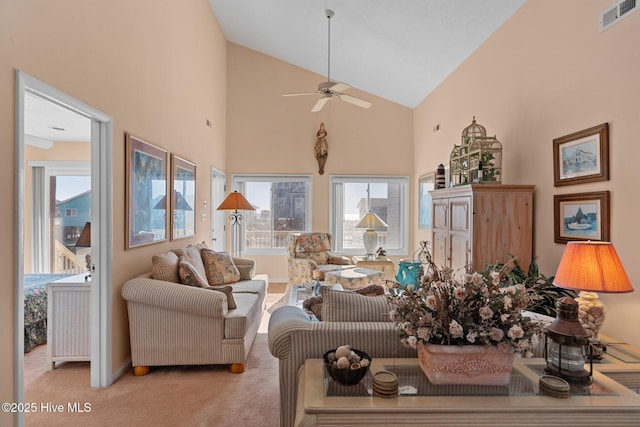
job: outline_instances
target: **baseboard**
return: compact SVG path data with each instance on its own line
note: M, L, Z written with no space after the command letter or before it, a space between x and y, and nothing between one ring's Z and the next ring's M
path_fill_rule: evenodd
M123 365L118 369L112 373L112 383L114 382L125 373L127 369L132 369L132 363L131 358L130 358L126 360L124 365Z

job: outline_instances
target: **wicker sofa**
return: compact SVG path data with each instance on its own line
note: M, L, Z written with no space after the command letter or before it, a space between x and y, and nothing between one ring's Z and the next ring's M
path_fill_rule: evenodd
M266 275L254 275L255 261L246 259L232 258L241 276L239 281L227 284L230 288L230 295L215 290L216 286L199 287L186 285L177 280L178 272L173 270L172 262L164 262L159 269L154 256L154 271L127 281L122 290L122 296L126 300L128 309L132 364L136 375L145 375L151 366L224 364L230 364L232 372L239 373L244 371L244 364L256 336L265 306L268 279ZM176 255L185 249L171 251ZM229 306L230 301L234 301L235 309ZM170 260L179 258L168 254ZM196 253L191 246L192 255Z

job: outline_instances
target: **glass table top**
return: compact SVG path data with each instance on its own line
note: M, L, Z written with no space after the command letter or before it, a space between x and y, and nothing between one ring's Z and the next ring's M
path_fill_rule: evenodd
M398 391L399 397L408 396L534 396L538 394L538 384L531 379L545 374L543 365L525 366L533 371L536 375L526 375L514 366L509 384L505 386L453 385L432 385L418 364L384 364L382 369L395 373L398 379ZM350 386L343 385L333 380L324 368L323 370L325 396L358 396L369 397L373 395L372 389L373 381L371 369L358 384ZM572 393L576 395L613 395L617 394L595 380L590 386L572 388Z

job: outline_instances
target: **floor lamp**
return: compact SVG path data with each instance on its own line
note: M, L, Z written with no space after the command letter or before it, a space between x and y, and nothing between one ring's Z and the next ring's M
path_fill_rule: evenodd
M253 211L255 209L240 192L234 191L228 195L222 203L218 206L217 210L228 210L232 211L229 215L229 219L231 223L233 235L232 245L233 247L233 255L238 258L241 254L240 249L240 224L243 219L243 215L239 210L248 210Z

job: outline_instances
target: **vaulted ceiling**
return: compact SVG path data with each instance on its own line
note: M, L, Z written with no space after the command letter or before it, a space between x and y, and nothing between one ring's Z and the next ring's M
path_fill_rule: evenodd
M227 40L325 76L328 70L328 21L324 10L331 9L335 14L331 21L331 79L349 84L354 87L411 108L415 107L518 9L524 4L525 0L254 0L208 0ZM291 93L316 89L291 87Z

